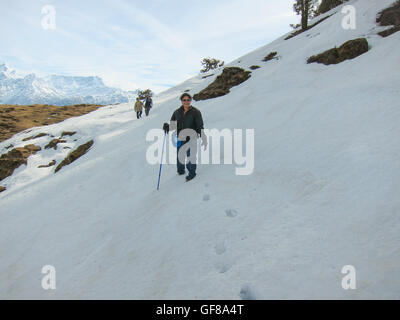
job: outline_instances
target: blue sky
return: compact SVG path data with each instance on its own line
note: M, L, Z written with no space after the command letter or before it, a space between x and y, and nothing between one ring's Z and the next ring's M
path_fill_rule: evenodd
M94 75L100 76L107 85L128 90L151 88L154 92L160 92L197 74L201 68L200 62L203 57L214 57L229 62L272 41L290 30L289 24L298 22L299 18L292 12L293 0L200 0L185 1L163 0L135 1L121 0L100 0L96 1L56 0L0 0L0 36L2 44L0 48L0 63L4 62L12 69L26 73L34 72L41 76L56 74L89 76ZM55 8L55 29L43 29L42 22L46 15L42 13L42 8L49 4Z

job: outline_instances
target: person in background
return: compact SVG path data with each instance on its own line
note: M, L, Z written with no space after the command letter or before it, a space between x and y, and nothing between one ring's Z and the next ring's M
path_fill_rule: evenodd
M146 97L145 104L144 109L145 107L145 113L147 117L149 114L149 112L153 105L153 103L152 99L150 95L147 95Z
M134 106L134 110L135 110L137 115L137 119L140 119L142 114L143 104L141 100L137 96L136 101Z

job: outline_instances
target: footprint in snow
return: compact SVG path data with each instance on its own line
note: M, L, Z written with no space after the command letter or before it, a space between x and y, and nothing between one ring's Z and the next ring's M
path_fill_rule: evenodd
M215 265L217 270L218 270L219 273L226 273L232 266L231 264L225 261L218 263Z
M253 292L252 291L249 285L245 284L246 285L242 285L241 289L239 294L241 299L244 300L256 300L256 299Z
M203 201L209 201L210 199L210 195L209 194L205 194L203 197Z
M225 253L226 249L225 241L222 240L218 242L217 243L214 248L217 255L221 255L221 254Z
M228 217L236 217L238 213L235 209L226 209L225 212Z

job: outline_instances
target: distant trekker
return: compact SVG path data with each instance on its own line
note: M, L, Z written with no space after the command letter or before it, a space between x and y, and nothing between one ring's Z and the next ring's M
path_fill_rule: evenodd
M147 117L149 114L149 112L153 105L153 103L152 99L150 95L148 95L146 96L145 105L145 113Z
M187 155L188 161L186 167L189 173L186 177L186 181L192 180L196 175L197 138L202 137L202 145L206 151L207 146L207 138L204 133L204 126L201 111L191 105L192 97L187 93L183 93L180 98L182 104L179 108L175 110L171 118L171 124L165 123L164 122L163 129L167 134L171 128L171 131L177 130L178 141L177 142L177 171L179 175L185 174L185 168L184 161ZM183 146L189 142L186 154L179 152ZM185 151L186 147L181 151ZM190 130L183 130L185 129L192 129Z
M140 100L138 96L137 98L134 106L134 110L135 110L137 115L137 119L140 119L142 114L143 104L141 100Z

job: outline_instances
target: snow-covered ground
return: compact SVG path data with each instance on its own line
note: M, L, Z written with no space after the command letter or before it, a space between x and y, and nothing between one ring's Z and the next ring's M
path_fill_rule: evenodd
M54 168L37 168L53 159L62 160L70 149L41 150L1 184L8 188L0 194L0 298L159 299L400 299L400 289L400 85L399 62L400 32L384 39L375 34L382 29L375 24L376 12L392 4L391 0L359 0L347 2L357 9L357 27L354 31L341 29L341 6L331 11L337 13L307 32L285 41L285 36L228 64L248 69L252 64L262 67L253 71L250 79L235 88L226 96L192 103L202 111L206 128L255 129L255 166L252 175L235 175L235 165L199 165L196 179L187 183L172 164L163 167L160 191L156 190L159 166L146 162L146 152L151 143L145 140L148 130L161 127L179 105L179 96L186 89L195 94L212 82L221 70L209 78L195 77L157 96L149 117L137 121L132 105L124 104L104 107L86 115L18 134L0 145L3 154L7 145L21 146L30 143L20 141L25 137L44 131L57 136L65 130L78 132L67 139L65 146L75 147L93 138L95 143L86 155L54 174ZM308 57L358 37L366 37L371 47L367 53L337 65L305 64ZM41 286L43 265L56 267L56 290L44 290ZM353 265L356 271L356 290L343 290L341 283L344 276L341 272L344 265ZM270 51L278 51L279 60L261 61ZM43 137L31 142L43 147L50 137Z

